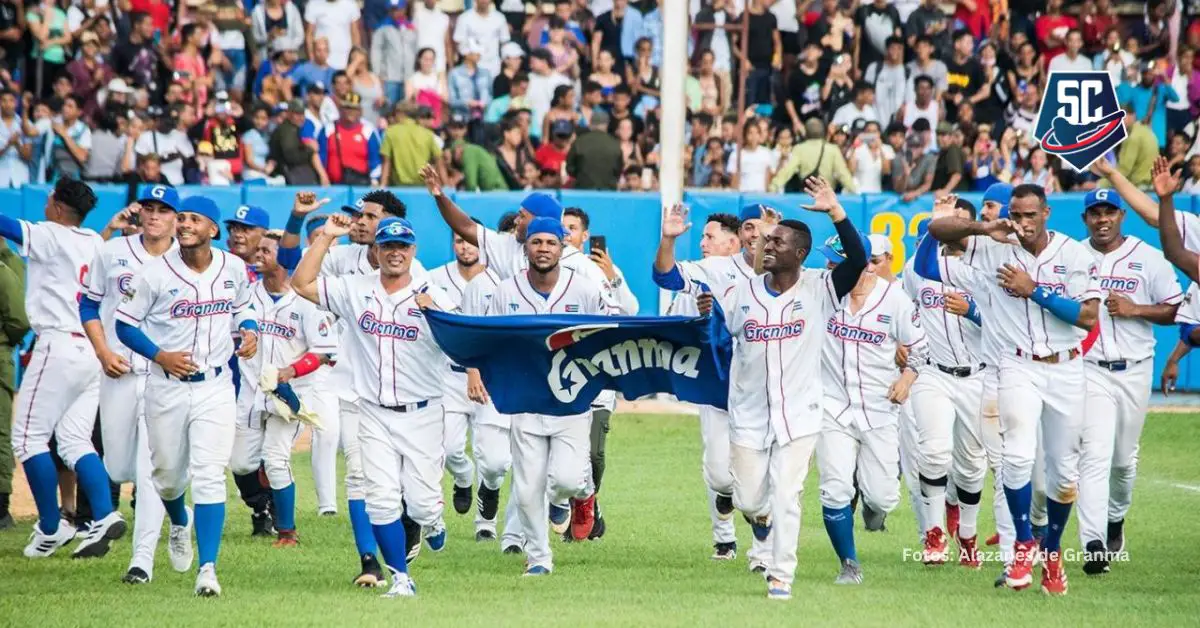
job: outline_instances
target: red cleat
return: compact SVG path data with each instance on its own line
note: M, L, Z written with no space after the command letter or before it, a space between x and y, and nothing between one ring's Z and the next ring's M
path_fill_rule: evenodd
M595 496L593 495L583 499L571 499L571 535L577 541L583 541L587 540L593 528L595 522L594 513Z
M1043 566L1041 586L1043 593L1053 596L1063 596L1067 594L1068 588L1067 576L1063 567L1060 553L1056 551L1047 553L1044 560Z
M295 530L279 530L277 539L273 544L273 548L281 548L294 547L298 546L298 537Z
M1000 537L999 533L995 533L988 538L985 542L987 546L994 546L1000 544Z
M1016 542L1014 546L1014 557L1006 572L1005 581L1006 586L1015 590L1022 590L1031 585L1033 564L1039 549L1036 541L1031 540L1026 542Z
M955 504L946 503L946 527L949 538L956 539L958 535L960 512L959 506Z
M971 569L980 569L982 565L982 561L977 548L977 536L968 538L959 538L959 562L960 566Z
M939 527L935 527L926 532L923 555L923 563L928 566L942 565L948 560L948 541L943 531Z

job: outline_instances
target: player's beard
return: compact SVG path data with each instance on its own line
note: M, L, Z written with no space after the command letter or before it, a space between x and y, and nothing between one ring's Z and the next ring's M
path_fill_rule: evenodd
M557 259L545 266L540 266L535 260L531 259L530 262L530 267L537 272L544 275L552 272L559 266L559 260Z

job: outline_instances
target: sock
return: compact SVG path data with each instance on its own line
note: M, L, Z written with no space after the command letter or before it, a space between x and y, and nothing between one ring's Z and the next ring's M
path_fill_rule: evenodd
M225 516L225 503L216 503L214 504L196 504L194 508L195 518L195 530L198 559L198 565L202 566L209 563L216 563L222 535Z
M1069 520L1072 506L1070 503L1062 503L1051 499L1047 499L1048 530L1041 542L1041 548L1048 552L1056 552L1060 550L1062 534Z
M972 493L958 487L957 492L959 503L959 511L960 513L958 534L959 538L965 538L969 539L977 536L977 524L981 498L981 492L976 492Z
M256 513L266 512L268 504L268 494L263 488L260 483L257 471L245 474L234 474L234 479L239 491L241 497L245 504L249 507Z
M407 573L407 562L406 535L403 523L397 520L385 525L370 525L378 542L383 558L388 567L397 572Z
M822 507L823 516L826 529L834 549L839 559L839 562L843 562L847 559L857 561L853 532L853 510L847 506L839 509Z
M39 530L44 534L51 535L56 533L59 527L60 517L58 501L58 475L51 454L46 452L32 457L22 463L23 468L37 507L39 518Z
M947 478L943 476L934 480L921 475L920 482L921 499L925 514L926 532L934 528L942 528L945 532L946 494Z
M111 484L106 470L98 455L94 453L89 453L80 458L75 464L75 471L79 488L86 495L91 508L92 520L100 520L112 513L114 509L111 494Z
M274 501L276 506L275 515L276 516L275 523L277 530L295 531L295 486L293 482L283 489L273 490Z
M954 482L950 481L947 486L946 491L946 497L945 501L948 506L955 506L960 505L960 499L958 495L958 489Z
M1033 538L1030 517L1030 511L1032 499L1032 484L1028 482L1018 488L1011 488L1005 484L1004 493L1014 523L1016 542L1030 542Z
M365 500L357 500L351 499L348 503L348 510L357 551L360 555L377 553L376 539L366 511Z
M172 525L179 526L186 526L188 522L185 499L185 495L181 495L173 500L162 500L167 513Z

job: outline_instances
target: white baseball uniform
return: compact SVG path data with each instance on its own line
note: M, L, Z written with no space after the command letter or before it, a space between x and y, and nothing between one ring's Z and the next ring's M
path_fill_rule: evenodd
M153 574L154 553L160 536L165 510L161 501L153 491L152 467L144 413L145 386L149 372L149 361L129 349L117 338L115 316L117 308L124 297L132 295L134 279L145 263L155 258L144 248L141 236L117 237L104 243L100 248L89 270L88 298L100 302L100 319L109 349L124 358L130 366L130 372L116 378L101 376L99 383L99 406L105 466L112 481L118 483L135 482L134 553L132 566L141 567L149 576ZM174 241L167 253L174 252L178 247Z
M1106 541L1106 522L1123 519L1130 503L1136 470L1138 446L1152 384L1155 341L1152 322L1139 318L1113 318L1102 305L1099 318L1100 334L1085 357L1087 392L1079 467L1079 528L1081 543L1085 548L1089 541ZM1098 262L1101 298L1120 294L1138 305L1177 304L1182 303L1182 291L1173 268L1161 252L1142 240L1129 235L1116 250L1106 254L1095 250L1088 241L1084 244Z
M525 549L528 566L541 566L551 571L553 567L548 532L548 495L551 502L560 503L571 498L586 497L590 480L590 412L561 417L535 414L517 414L512 416L511 441L515 494L518 502L521 526L526 538ZM565 313L603 315L614 314L614 308L601 284L568 267L560 266L558 282L549 295L542 296L532 287L526 272L520 272L497 285L485 311L485 315L560 314Z
M125 297L116 310L116 320L140 328L162 351L189 351L198 371L185 381L169 375L159 366L152 364L145 391L145 414L156 490L166 502L182 495L190 482L194 504L224 503L226 498L225 468L230 461L234 439L236 406L233 382L227 365L235 350L230 330L255 316L250 306L250 290L244 261L224 251L213 249L210 267L199 273L186 266L178 249L146 263L135 279L133 293Z
M451 311L457 309L446 294L423 278L414 277L406 287L388 295L378 274L318 278L317 291L320 305L347 323L338 354L349 358L354 390L361 415L358 433L365 478L367 512L372 525L387 525L401 518L402 500L407 504L409 516L431 535L443 530L441 480L444 421L442 399L448 361L436 343L415 297L424 290L440 310Z
M446 469L451 475L456 487L472 487L475 473L474 465L466 450L468 426L478 406L467 399L466 391L467 383L466 368L451 363L446 374L446 387L443 401L446 411L444 443ZM467 282L459 272L457 261L452 261L429 272L429 281L443 290L459 309L463 303L463 295Z
M82 456L96 453L91 441L98 405L100 368L90 344L83 333L78 304L81 293L86 289L90 266L103 242L93 230L47 222L34 223L20 220L22 235L20 254L28 259L25 305L30 326L38 338L15 400L12 430L12 450L19 463L48 451L51 435L57 436L58 451L65 464L71 469Z
M730 455L735 506L751 519L772 519L772 529L768 539L771 549L767 575L790 585L794 579L804 483L821 427L822 380L819 353L824 341L823 324L840 304L828 271L804 269L793 287L776 295L769 287L770 274L738 281L721 301L729 331L734 339L734 353L731 366L729 400Z
M827 339L823 347L823 421L817 451L822 506L839 510L850 505L855 489L855 477L863 502L877 512L889 513L899 502L899 462L898 407L887 399L888 390L901 373L895 363L897 346L908 347L910 364L926 362L926 337L912 303L898 283L877 278L862 305L855 312L849 297L826 322Z

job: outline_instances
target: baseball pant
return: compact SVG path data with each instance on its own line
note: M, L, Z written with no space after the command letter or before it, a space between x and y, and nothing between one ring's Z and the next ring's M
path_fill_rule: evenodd
M1086 390L1083 360L1076 359L1054 364L1030 361L1013 355L1001 357L998 397L1003 444L1003 483L1007 488L1018 489L1031 482L1038 448L1038 425L1042 427L1042 440L1045 457L1046 495L1060 503L1074 503L1077 494L1079 450Z
M702 446L703 469L704 479L709 490L709 505L714 543L736 542L736 532L733 520L721 520L718 516L714 500L718 494L732 495L733 481L730 459L730 437L729 416L727 412L710 406L698 405Z
M606 462L605 456L607 435L610 429L610 419L613 411L602 408L593 408L591 413L590 436L590 454L591 474L590 478L592 492L598 492L603 478Z
M318 513L337 512L336 500L337 456L341 432L340 405L336 394L330 391L328 387L323 384L310 392L305 404L312 403L311 408L319 417L322 425L321 429L311 429L311 469L317 500Z
M263 446L265 430L265 414L260 393L244 383L236 400L237 416L234 446L230 464L232 472L236 475L256 474L263 462Z
M926 524L926 510L921 498L920 474L918 467L918 442L919 438L917 422L911 401L901 405L897 425L898 429L900 454L900 466L906 488L909 494L911 507L917 524L918 536L923 541Z
M451 474L455 487L472 487L475 473L474 464L467 454L468 425L471 419L471 413L446 410L445 415L445 423L443 441L446 471Z
M796 439L786 444L772 443L770 450L756 450L735 444L731 445L731 459L734 488L733 498L736 507L749 517L770 516L773 523L769 538L771 552L766 575L789 584L793 582L797 561L797 551L801 526L801 506L805 481L812 455L819 436L814 434Z
M999 369L990 365L984 375L980 419L981 435L989 466L993 473L993 513L999 540L999 546L1005 557L1005 563L1010 559L1015 540L1015 530L1011 514L1004 494L1002 477L1003 439L1001 434L998 396L999 378Z
M57 450L67 467L73 469L76 462L83 456L97 453L91 439L98 408L101 369L90 344L84 336L49 330L39 337L21 384L13 418L12 450L18 462L23 462L39 454L48 452L51 435L56 435Z
M980 492L986 471L986 453L983 446L979 422L984 375L978 372L967 377L957 377L934 367L924 370L912 389L912 406L914 410L917 440L915 444L917 465L920 477L930 480L953 478L955 485L971 493ZM923 497L925 531L945 525L945 492L929 486L923 491L935 493Z
M154 559L166 512L162 501L156 493L153 478L153 468L145 419L142 409L145 397L138 397L138 421L136 442L135 481L135 504L133 526L133 553L129 567L138 567L153 577ZM148 375L138 375L144 383Z
M514 480L512 492L517 496L521 526L525 534L525 550L528 566L543 566L551 571L553 566L548 527L548 502L560 503L572 498L585 496L590 479L589 441L590 417L589 413L570 417L546 417L525 414L512 416L511 442Z
M1089 541L1107 542L1107 521L1122 519L1127 511L1136 461L1136 450L1152 384L1153 360L1147 359L1130 365L1125 371L1113 372L1092 363L1086 363L1087 396L1081 442L1078 516L1081 545L1085 547ZM1125 505L1116 518L1111 516L1110 500L1116 496L1119 480ZM1118 464L1116 453L1124 445L1126 459ZM1128 484L1123 482L1127 476Z
M366 489L366 506L369 519L374 526L388 525L400 519L405 503L409 517L429 532L442 529L443 501L441 483L444 463L441 444L444 434L444 409L438 401L431 402L426 407L406 412L390 410L361 399L358 404L361 411L358 432Z
M1048 522L1046 499L1046 475L1044 442L1043 438L1044 428L1039 422L1037 430L1037 446L1031 481L1033 498L1031 503L1030 518L1032 526L1045 526ZM1082 430L1082 420L1079 428Z
M347 499L351 501L366 499L366 493L363 467L362 452L359 439L359 425L362 414L359 405L360 401L349 401L341 397L338 402L339 406L339 418L340 442L345 461L344 478Z
M274 490L281 490L294 483L294 478L291 467L291 452L296 440L303 430L304 424L298 421L288 421L272 413L265 414L262 448L263 463L270 487Z
M236 405L233 383L228 370L224 370L217 376L197 382L183 382L165 375L161 369L154 367L146 382L145 414L149 446L153 468L152 477L156 491L164 501L172 501L184 494L190 483L193 504L223 504L226 500L226 483L225 468L230 465L235 437Z
M894 424L863 430L855 423L844 427L826 413L816 448L820 478L820 499L822 506L833 509L841 509L850 505L855 491L855 479L863 502L877 512L890 513L899 502L899 443L898 426Z
M112 481L118 483L134 482L136 474L139 425L147 375L143 373L128 373L117 378L102 376L99 380L99 406L101 426L101 438L104 452L103 459Z
M512 464L510 429L495 424L477 423L473 431L473 449L479 486L499 491ZM504 510L505 524L500 544L501 548L523 544L517 501L515 497L515 480L509 491L510 495ZM496 519L484 519L476 510L475 531L487 530L496 535L497 529Z

